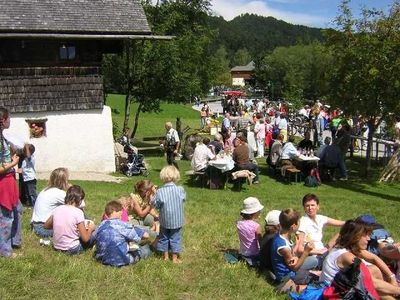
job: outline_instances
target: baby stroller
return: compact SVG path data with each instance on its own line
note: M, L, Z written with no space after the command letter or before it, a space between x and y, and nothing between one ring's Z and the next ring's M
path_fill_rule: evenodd
M144 156L141 154L139 154L137 148L130 144L129 140L121 138L117 140L120 144L124 146L124 152L128 154L128 157L126 162L121 164L120 167L120 171L127 176L131 176L140 175L140 174L146 177L150 174L146 167L144 163Z

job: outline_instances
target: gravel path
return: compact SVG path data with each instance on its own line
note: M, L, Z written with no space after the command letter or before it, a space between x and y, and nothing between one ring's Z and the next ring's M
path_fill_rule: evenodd
M98 172L76 172L70 171L69 178L71 180L80 180L93 181L114 182L119 183L125 180L127 180L127 177L120 177ZM48 180L51 172L39 172L35 175L37 175L37 179Z

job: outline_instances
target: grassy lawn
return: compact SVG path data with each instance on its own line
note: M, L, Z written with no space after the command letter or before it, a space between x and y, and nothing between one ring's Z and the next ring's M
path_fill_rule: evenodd
M184 263L180 265L164 262L157 255L135 265L117 269L104 266L96 262L92 256L94 251L89 251L79 256L71 257L39 245L39 239L31 232L29 223L32 210L25 210L23 216L23 248L15 251L22 255L15 259L0 259L0 299L58 299L62 298L83 299L244 299L285 299L285 297L276 295L271 285L243 264L229 265L223 261L223 249L238 248L238 240L234 222L239 218L243 199L249 196L258 197L265 208L259 221L261 225L267 211L292 207L301 211L301 200L305 193L314 192L321 198L321 213L336 218L345 220L363 213L371 213L390 230L397 241L400 237L400 230L396 221L400 210L400 189L398 184L377 184L357 179L357 172L349 173L352 178L349 182L338 182L331 185L323 185L317 188L308 188L299 183L288 185L278 182L269 174L265 161L260 160L260 185L248 186L241 192L231 192L229 184L227 190L211 190L189 185L188 179L183 175L180 183L184 186L188 196L185 208L186 219L183 242L184 247L183 258ZM132 187L142 177L132 177L120 184L82 181L72 181L83 187L86 193L87 212L98 223L106 202L132 191ZM199 118L198 113L183 105L171 105L162 105L164 111L159 114L142 114L139 129L140 136L163 134L163 123L179 114L185 123L198 128ZM151 168L149 178L157 184L161 184L158 175L165 162L164 158L145 156ZM121 122L123 113L123 101L119 101L117 96L110 96L109 101L114 108L119 103L121 114L114 116ZM182 173L190 168L189 161L179 161ZM326 230L326 240L334 234L335 230ZM44 187L45 182L41 180L38 184L38 191ZM358 167L361 162L356 160L352 166Z
M180 104L161 104L161 111L158 113L145 113L141 112L140 116L139 125L136 135L137 140L147 136L162 136L165 130L164 125L166 121L171 121L175 127L176 118L180 116L182 123L182 129L189 125L192 128L199 128L200 124L200 116L199 112L192 109L190 105ZM112 94L107 97L106 104L113 108L113 119L121 130L122 133L124 118L125 96ZM131 115L128 127L133 128L134 116L138 107L137 103L132 103L131 108Z

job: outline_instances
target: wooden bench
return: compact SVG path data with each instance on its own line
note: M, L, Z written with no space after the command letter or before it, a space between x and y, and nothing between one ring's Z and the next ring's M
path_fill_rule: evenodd
M165 136L154 136L152 137L143 137L143 139L141 140L146 141L157 141L164 140L165 138Z
M193 178L194 179L199 179L203 188L207 185L207 177L205 172L190 170L185 172L185 175Z
M289 180L290 183L293 176L294 175L295 180L296 184L298 182L300 182L301 178L301 171L299 169L295 168L288 168L290 169L286 169L286 174Z
M145 145L137 147L138 151L140 152L144 152L157 151L158 154L162 156L164 153L164 148L159 145L158 143L159 141L164 139L164 136L155 136L151 137L143 137L142 140L144 142L158 141L156 145Z

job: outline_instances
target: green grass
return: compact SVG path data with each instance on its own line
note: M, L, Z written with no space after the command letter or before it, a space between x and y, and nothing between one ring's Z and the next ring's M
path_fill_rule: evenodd
M22 254L16 259L0 259L0 299L58 299L62 298L81 299L275 299L282 299L286 297L276 295L271 285L243 264L229 265L223 261L223 249L238 248L238 240L234 222L239 218L243 199L249 196L258 197L265 208L259 221L261 225L267 211L292 207L301 211L301 200L305 193L314 192L321 198L321 213L331 217L345 220L363 213L371 213L390 230L396 239L400 239L400 231L397 221L400 208L400 190L398 184L378 184L357 179L357 172L350 173L353 179L348 182L338 182L331 185L323 185L317 188L308 188L300 184L286 185L269 176L265 162L260 160L260 185L248 186L241 192L234 192L229 189L225 190L212 190L191 186L184 175L180 182L184 187L188 195L185 207L186 220L183 236L183 265L175 265L163 261L156 256L135 265L117 269L104 266L96 262L92 256L94 251L89 251L79 256L71 257L39 245L39 238L32 233L29 224L32 210L25 210L23 216L23 248L15 251ZM128 178L124 183L103 183L83 181L72 181L83 187L86 193L87 213L98 222L106 202L131 191L133 186L141 177ZM177 112L189 110L186 106L163 105L164 112L158 115L142 114L141 123L155 128L141 128L142 135L158 135L162 130L163 123ZM165 163L164 157L146 157L150 167L150 179L157 184L161 184L158 174ZM179 161L182 174L191 167L188 161ZM336 230L326 230L326 240L334 234ZM38 191L45 185L45 181L38 181ZM187 120L198 121L198 115L194 114ZM356 160L353 166L358 167L361 162Z
M161 136L165 133L164 125L166 121L171 121L175 126L176 118L180 116L182 123L182 129L188 126L194 129L198 129L200 125L200 113L192 109L190 105L180 104L170 104L162 103L160 107L161 111L157 113L140 113L140 117L138 129L135 138L140 139L146 136ZM118 95L112 94L107 97L106 104L113 108L113 119L118 125L122 132L124 119L125 95ZM134 116L136 112L138 105L137 103L132 103L131 108L131 115L128 127L133 128Z

